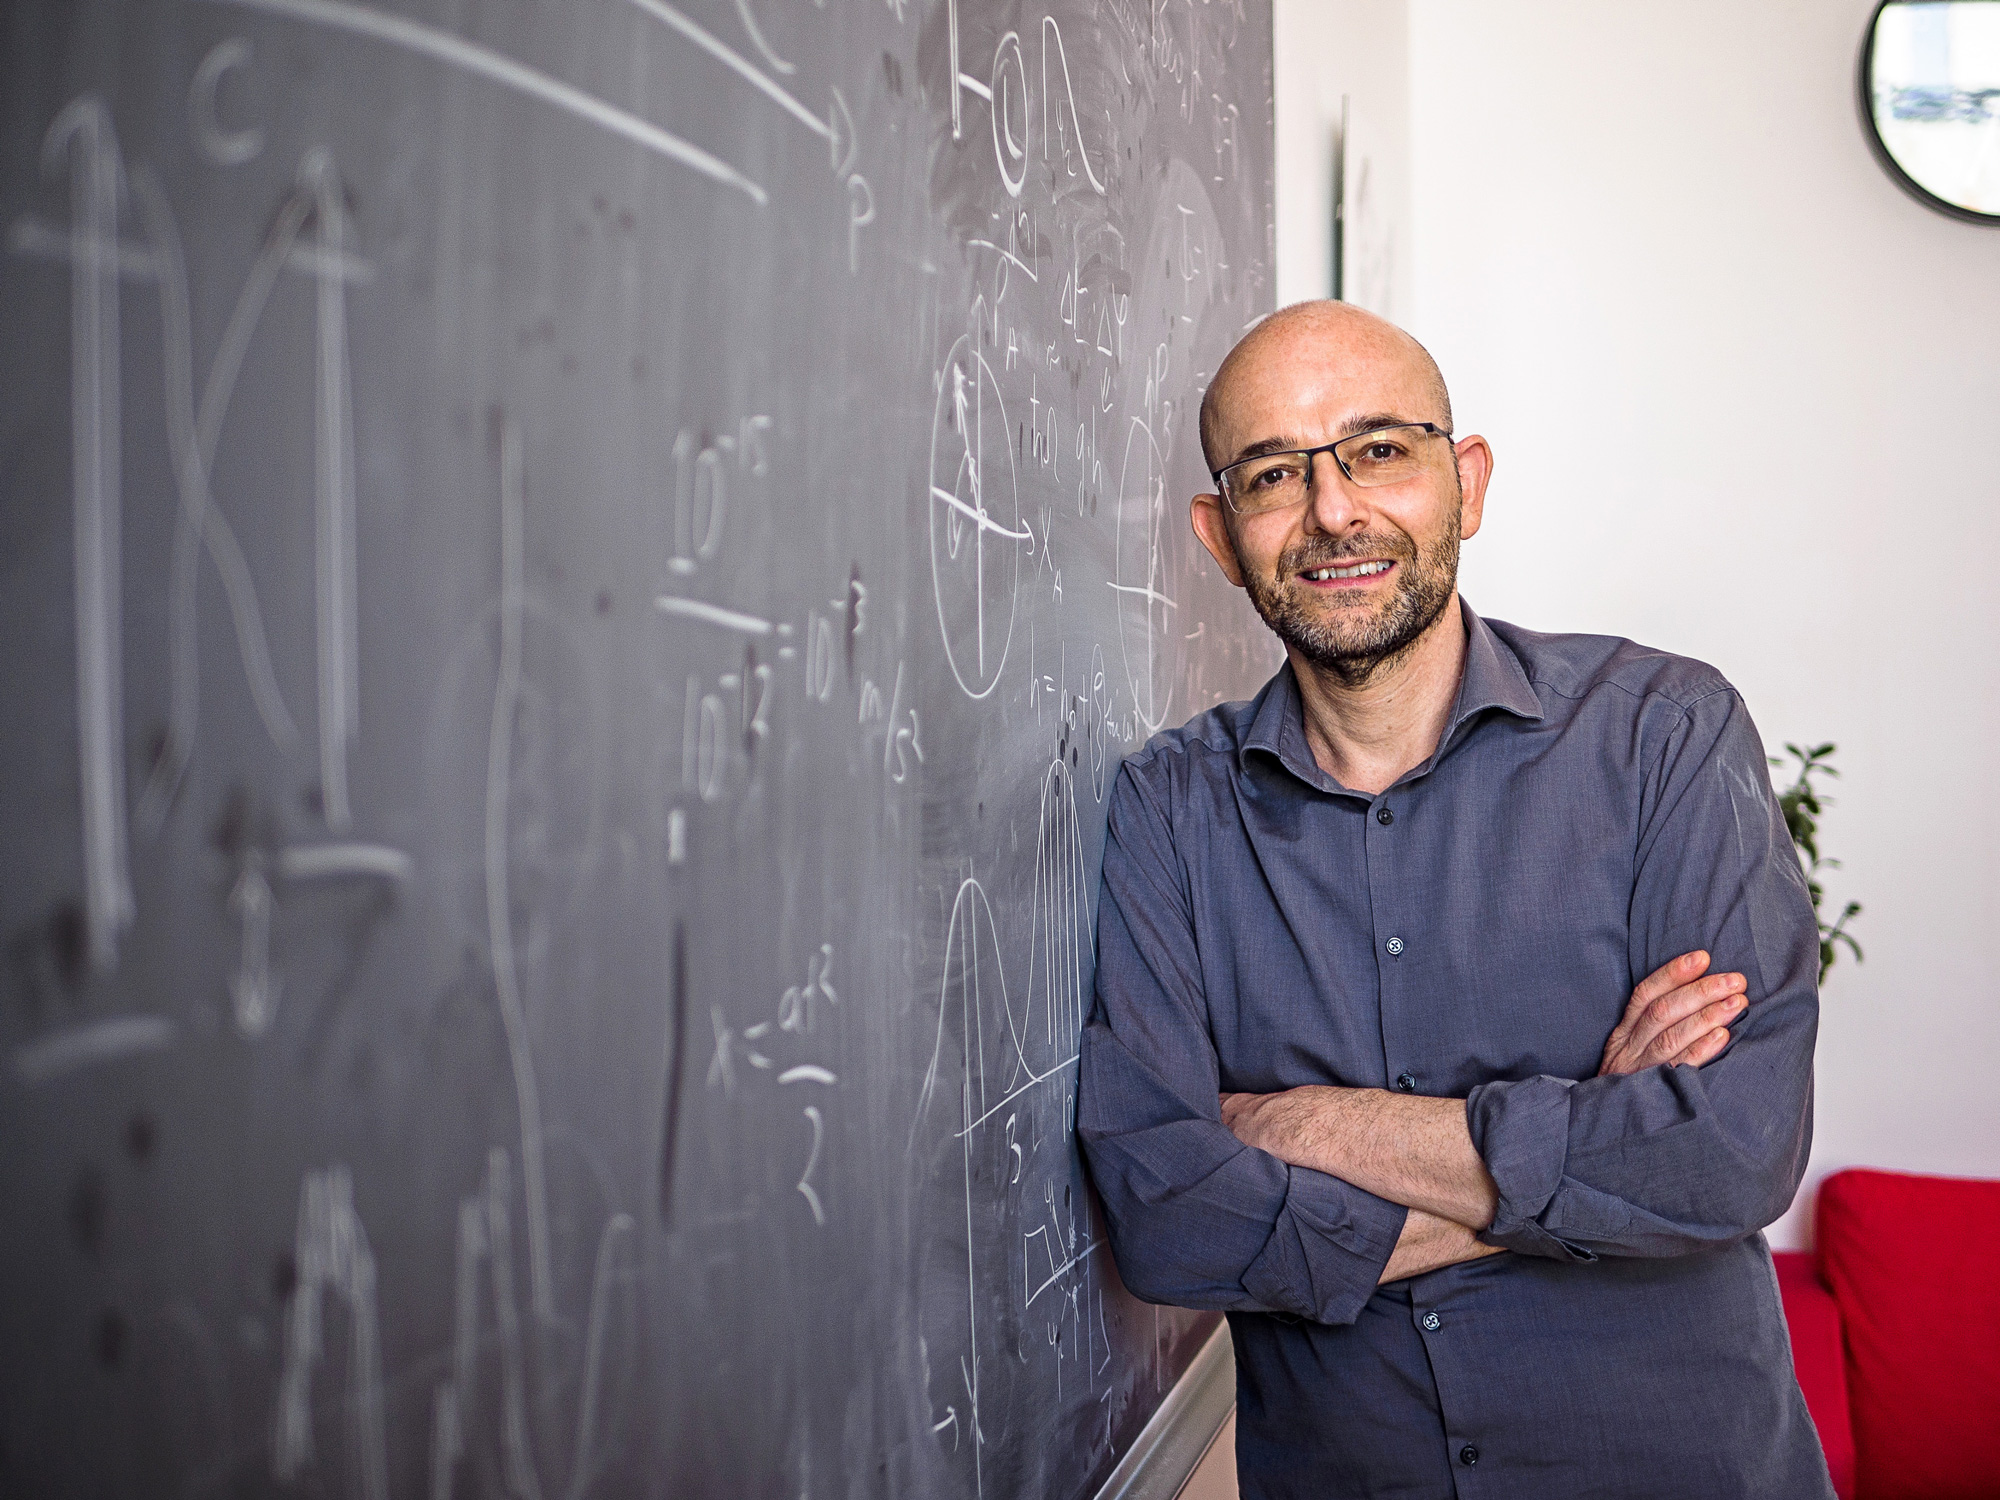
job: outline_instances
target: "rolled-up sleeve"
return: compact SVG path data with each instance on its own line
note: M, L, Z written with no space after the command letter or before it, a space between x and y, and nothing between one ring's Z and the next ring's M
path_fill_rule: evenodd
M1403 1226L1407 1210L1333 1178L1246 1146L1219 1120L1219 1068L1207 1021L1192 906L1168 818L1128 763L1114 788L1103 871L1095 1004L1081 1044L1077 1127L1107 1216L1113 1253L1126 1286L1146 1300L1195 1308L1284 1313L1324 1323L1351 1323L1374 1290Z
M1467 1126L1500 1191L1498 1213L1482 1238L1515 1251L1577 1261L1599 1255L1672 1256L1745 1237L1777 1218L1789 1206L1805 1168L1811 1133L1813 1048L1817 1030L1817 926L1799 861L1771 789L1763 745L1735 691L1720 688L1681 708L1644 788L1628 934L1633 981L1684 951L1706 949L1712 973L1743 972L1750 998L1722 1055L1701 1068L1660 1066L1631 1075L1572 1080L1543 1076L1482 1084L1467 1099Z

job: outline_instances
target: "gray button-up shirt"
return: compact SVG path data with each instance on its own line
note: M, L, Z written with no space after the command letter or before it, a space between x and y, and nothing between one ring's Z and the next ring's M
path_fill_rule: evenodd
M1220 707L1151 742L1122 769L1112 801L1100 912L1096 1008L1083 1040L1078 1121L1123 1279L1142 1298L1229 1312L1239 1369L1238 1463L1246 1497L1830 1497L1826 1467L1797 1385L1763 1226L1788 1206L1807 1161L1816 1012L1816 927L1798 861L1772 796L1762 744L1738 695L1709 667L1612 638L1540 634L1481 619L1465 607L1469 646L1459 694L1436 753L1375 798L1343 788L1314 763L1289 666L1251 702ZM1218 1091L1269 1092L1310 1083L1373 1087L1467 1099L1467 1123L1500 1193L1488 1241L1514 1251L1377 1288L1406 1210L1337 1179L1244 1146L1219 1122ZM1705 1066L1596 1078L1603 1047L1639 978L1697 947L1747 977L1750 1002L1725 1053Z

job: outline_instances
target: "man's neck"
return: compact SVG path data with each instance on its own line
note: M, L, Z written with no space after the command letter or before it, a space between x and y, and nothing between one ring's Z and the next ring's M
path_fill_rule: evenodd
M1393 661L1386 662L1359 684L1344 683L1339 676L1290 652L1301 695L1307 741L1318 766L1345 787L1374 796L1435 753L1458 693L1466 652L1466 630L1455 590L1451 599L1425 632Z

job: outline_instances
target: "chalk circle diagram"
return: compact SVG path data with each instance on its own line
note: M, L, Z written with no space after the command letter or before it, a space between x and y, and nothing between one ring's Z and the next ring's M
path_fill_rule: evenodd
M968 336L961 336L951 349L937 395L932 428L929 473L930 556L937 610L948 661L960 687L974 700L984 698L997 686L1015 624L1021 545L1033 537L1020 518L1012 434L994 372Z
M489 816L503 819L517 961L526 966L541 961L557 924L583 907L591 892L604 836L603 706L589 656L571 624L530 592L522 601L522 675L513 709L508 785L498 802L486 780L501 652L501 603L495 599L467 626L436 679L425 743L424 783L439 876L453 930L483 951L488 941L486 839Z

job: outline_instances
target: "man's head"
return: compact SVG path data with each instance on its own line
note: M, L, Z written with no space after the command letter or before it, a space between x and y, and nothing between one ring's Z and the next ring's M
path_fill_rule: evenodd
M1423 462L1415 475L1380 487L1355 483L1329 452L1312 459L1310 491L1282 508L1254 510L1216 492L1194 498L1193 527L1229 580L1245 588L1262 617L1296 655L1353 685L1365 681L1383 664L1397 659L1432 628L1455 598L1458 548L1478 527L1492 457L1483 439L1471 436L1453 447L1448 393L1434 360L1410 335L1370 313L1338 302L1310 302L1286 308L1257 324L1226 357L1203 398L1200 420L1201 442L1211 471L1275 451L1312 449L1361 433L1402 424L1431 423L1442 435L1411 434Z

